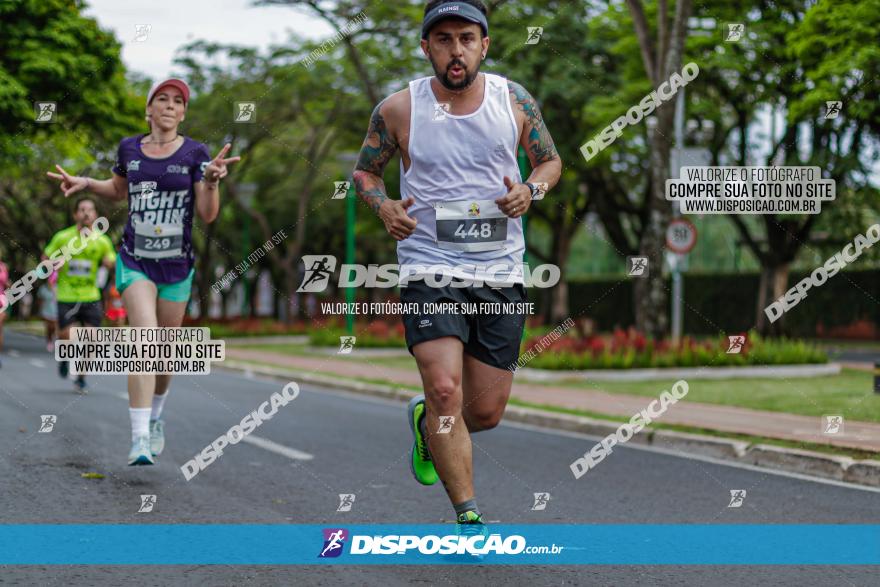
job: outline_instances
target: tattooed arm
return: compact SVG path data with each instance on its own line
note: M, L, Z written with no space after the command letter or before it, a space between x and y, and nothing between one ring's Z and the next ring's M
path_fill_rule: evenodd
M397 240L402 240L408 237L416 227L416 221L407 215L406 211L414 202L413 197L403 201L388 199L382 175L387 164L400 147L396 138L386 122L386 116L393 122L393 107L400 94L396 94L380 103L372 113L369 128L360 152L359 158L352 175L355 185L356 194L371 207L374 212L382 219L388 232Z
M389 111L387 98L376 106L372 114L366 137L363 143L353 175L357 195L369 205L377 215L383 201L387 200L387 194L382 177L387 164L398 149L397 142L390 132L386 123L385 118Z
M525 149L533 170L527 181L534 184L545 183L548 190L556 185L561 174L562 164L554 143L541 115L540 110L534 98L518 83L508 80L511 103L517 121L521 130L520 145Z

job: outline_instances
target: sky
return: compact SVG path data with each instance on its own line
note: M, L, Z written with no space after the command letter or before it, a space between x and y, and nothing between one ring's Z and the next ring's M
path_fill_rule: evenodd
M84 14L95 19L103 29L112 31L123 46L122 59L127 68L154 79L174 73L173 59L177 48L194 40L202 40L264 48L284 41L291 31L308 38L325 38L335 33L330 26L300 9L281 6L253 7L253 0L88 0ZM144 41L136 41L137 25L150 25L150 30Z

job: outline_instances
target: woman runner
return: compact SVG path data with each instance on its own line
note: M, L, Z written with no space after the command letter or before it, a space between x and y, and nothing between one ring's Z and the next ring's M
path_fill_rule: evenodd
M123 139L119 145L111 179L98 180L70 175L56 164L59 174L49 172L49 176L59 181L66 197L84 189L111 200L129 199L128 218L116 265L116 287L122 295L131 327L181 327L190 294L194 272L194 255L191 235L194 212L206 223L215 221L219 210L219 181L228 174L227 165L239 161L239 157L226 157L231 145L227 143L213 160L204 144L179 134L178 127L185 118L190 95L189 87L183 80L172 78L157 82L147 96L146 117L150 127L149 133ZM165 446L164 425L160 418L170 383L171 375L137 374L128 377L132 442L128 465L152 465Z

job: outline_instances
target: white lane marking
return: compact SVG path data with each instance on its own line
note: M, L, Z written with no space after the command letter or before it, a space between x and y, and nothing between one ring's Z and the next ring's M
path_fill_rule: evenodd
M18 350L14 349L10 349L8 352L9 356L13 358L17 358L21 356Z
M35 367L40 368L42 368L41 369L46 367L46 365L42 360L38 359L31 359L29 363Z
M311 460L315 457L308 453L282 445L270 440L252 434L243 438L242 442L248 443L268 451L285 456L291 459L305 461Z

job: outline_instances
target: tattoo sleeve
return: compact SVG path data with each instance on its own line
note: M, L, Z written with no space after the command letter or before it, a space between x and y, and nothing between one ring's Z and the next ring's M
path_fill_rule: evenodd
M369 128L360 152L353 176L357 195L369 205L377 215L381 205L387 198L386 188L382 177L385 167L397 150L399 145L389 132L384 119L380 111L384 101L374 108L371 118Z
M510 94L520 110L525 114L526 118L525 132L527 137L529 154L533 164L537 165L558 158L558 153L552 138L544 122L537 104L533 97L518 83L508 80L508 86Z

